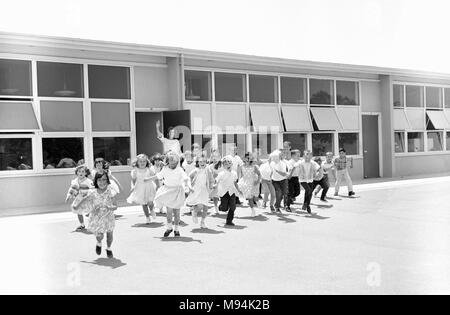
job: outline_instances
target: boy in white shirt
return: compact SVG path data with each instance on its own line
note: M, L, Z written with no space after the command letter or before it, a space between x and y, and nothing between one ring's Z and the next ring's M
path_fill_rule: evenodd
M275 189L272 183L272 175L273 171L270 165L271 159L269 158L267 162L263 163L260 167L259 170L261 174L262 181L261 182L261 191L264 197L263 209L267 207L267 203L269 200L269 194L270 196L270 209L273 213L275 211L275 207L274 206L276 198L275 191Z
M299 169L297 164L300 160L301 151L297 150L293 150L291 153L291 158L288 163L290 170L290 174L288 180L288 193L287 204L286 211L291 212L290 206L294 203L295 199L300 195Z
M312 161L312 152L309 150L304 150L304 161L298 164L299 168L299 178L301 185L305 190L305 195L302 210L306 210L307 212L311 214L311 210L310 205L313 193L313 185L314 179L317 175L318 170L319 172L320 166L316 162Z
M272 177L272 183L275 189L276 195L275 209L277 213L281 213L281 203L283 199L286 207L287 205L288 183L287 178L289 174L288 171L288 167L286 163L283 159L283 154L280 150L276 150L270 155L271 161L270 165L273 170Z

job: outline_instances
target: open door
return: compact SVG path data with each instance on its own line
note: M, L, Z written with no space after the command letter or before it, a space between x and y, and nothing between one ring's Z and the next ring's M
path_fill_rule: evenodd
M157 120L162 120L162 112L136 112L136 134L137 154L143 153L151 156L157 153L163 153L163 146L161 142L157 137L156 126L155 128Z
M182 152L184 152L191 149L191 110L178 110L176 111L166 111L162 113L163 119L162 123L164 131L163 132L166 136L170 127L175 128L176 132L176 137L180 142Z

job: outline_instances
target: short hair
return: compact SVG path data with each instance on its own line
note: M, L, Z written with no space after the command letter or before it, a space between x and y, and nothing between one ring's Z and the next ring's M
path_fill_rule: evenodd
M171 126L170 126L167 131L167 136L169 137L172 130L175 130L175 128Z
M294 155L299 154L300 156L301 152L301 151L297 149L291 151L291 155Z
M320 162L321 164L322 160L320 157L315 157L314 160L317 164L318 163Z
M339 151L339 153L344 152L342 153L346 153L346 150L344 148L340 148Z
M91 173L88 167L84 165L81 165L75 168L75 175L78 175L78 172L82 169L84 169L87 177L88 176L91 174Z
M228 163L232 164L233 163L233 159L230 155L226 155L228 156L223 157L222 162L222 164L224 164L228 162Z
M288 145L290 148L292 145L293 144L289 141L284 141L283 144L284 146L285 144Z
M312 154L312 151L307 149L308 150L304 150L304 155L311 154Z
M330 155L333 156L334 155L333 152L326 152L326 156Z
M109 176L107 172L105 172L101 174L97 172L95 175L93 183L95 188L99 188L98 184L98 180L104 176L106 176L107 182L109 186L111 184Z
M176 163L180 162L180 156L174 152L170 151L166 154L166 160L168 165L169 163L169 161L172 160L178 162Z
M107 170L109 169L109 164L105 159L100 157L101 158L96 158L94 161L94 168L97 164L101 163L102 165L102 169Z
M153 165L157 164L155 163L158 162L162 162L164 161L164 157L159 153L155 153L150 159L150 163Z

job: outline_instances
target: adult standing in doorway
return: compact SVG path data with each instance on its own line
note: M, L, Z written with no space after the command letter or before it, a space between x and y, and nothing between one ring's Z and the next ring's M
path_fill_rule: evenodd
M166 154L169 152L173 152L177 154L179 156L181 156L182 152L181 151L181 146L179 140L175 139L175 129L171 126L168 131L167 138L164 137L164 135L161 130L161 124L159 120L156 123L156 132L157 130L158 139L162 142L164 154Z

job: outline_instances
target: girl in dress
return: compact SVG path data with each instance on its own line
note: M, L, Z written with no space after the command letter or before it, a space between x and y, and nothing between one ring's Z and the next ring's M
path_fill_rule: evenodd
M252 153L246 153L244 159L244 163L239 169L239 179L238 185L243 194L243 197L248 200L249 205L252 211L252 217L256 217L256 212L254 208L257 206L257 201L259 194L259 186L261 179L261 175L257 166L254 164L256 161Z
M160 153L157 153L151 157L151 162L156 175L157 174L164 168L166 159L165 155L161 155ZM156 190L157 192L162 185L162 182L156 179L157 180L154 181L156 186ZM165 213L163 208L159 208L155 207L155 208L159 209L159 213L162 214L164 214Z
M107 162L102 158L96 158L94 162L94 169L92 172L91 179L95 179L94 178L97 173L103 174L105 172L107 173L109 178L110 178L111 183L111 187L115 190L118 195L122 189L122 187L119 182L112 174L110 169L109 168L110 164Z
M78 177L72 180L72 181L66 197L66 204L71 198L77 203L87 196L89 190L94 188L93 183L88 177L90 175L90 171L87 167L82 165L83 166L78 166L75 170L75 175ZM80 207L77 209L72 208L72 212L76 214L81 225L75 230L79 232L85 230L84 217L83 215L88 213L89 211L88 207Z
M179 165L180 156L172 151L167 154L167 165L161 171L149 179L153 180L157 179L163 181L163 186L157 191L154 202L156 207L161 209L163 207L167 207L167 229L163 237L167 237L176 229L174 233L176 237L180 236L179 228L180 218L180 208L185 204L185 192L184 187L188 187L191 192L192 190L189 180L189 178L184 171Z
M212 152L211 157L209 168L214 180L216 179L218 175L223 169L221 160L221 156L219 152L215 150L215 151ZM214 206L215 214L219 214L218 203L219 205L219 199L217 187L215 187L211 190L210 197L214 202Z
M156 175L155 170L146 154L140 154L132 165L135 168L131 171L132 185L131 194L126 201L131 204L135 204L142 205L143 210L147 220L147 224L151 224L151 218L156 221L156 214L154 210L154 203L153 203L156 193L156 185L154 181L150 180L151 177ZM149 216L151 211L151 217Z
M186 202L187 205L193 207L192 214L193 221L196 225L198 222L198 213L200 213L202 218L201 221L201 228L206 230L205 220L207 216L208 212L208 207L210 196L211 189L214 183L214 179L212 174L210 170L207 166L207 161L205 156L201 155L196 157L196 167L189 175L192 185L193 192L187 197Z
M107 243L106 253L108 258L113 258L113 253L111 249L113 241L113 234L115 226L115 217L114 212L117 208L115 197L117 193L110 185L110 180L108 175L105 171L104 173L96 173L94 180L94 185L95 189L90 190L87 196L80 200L76 200L73 204L74 209L85 207L90 209L90 218L88 226L88 230L95 235L97 242L95 252L96 250L97 255L101 255L102 249L102 242L106 233Z

